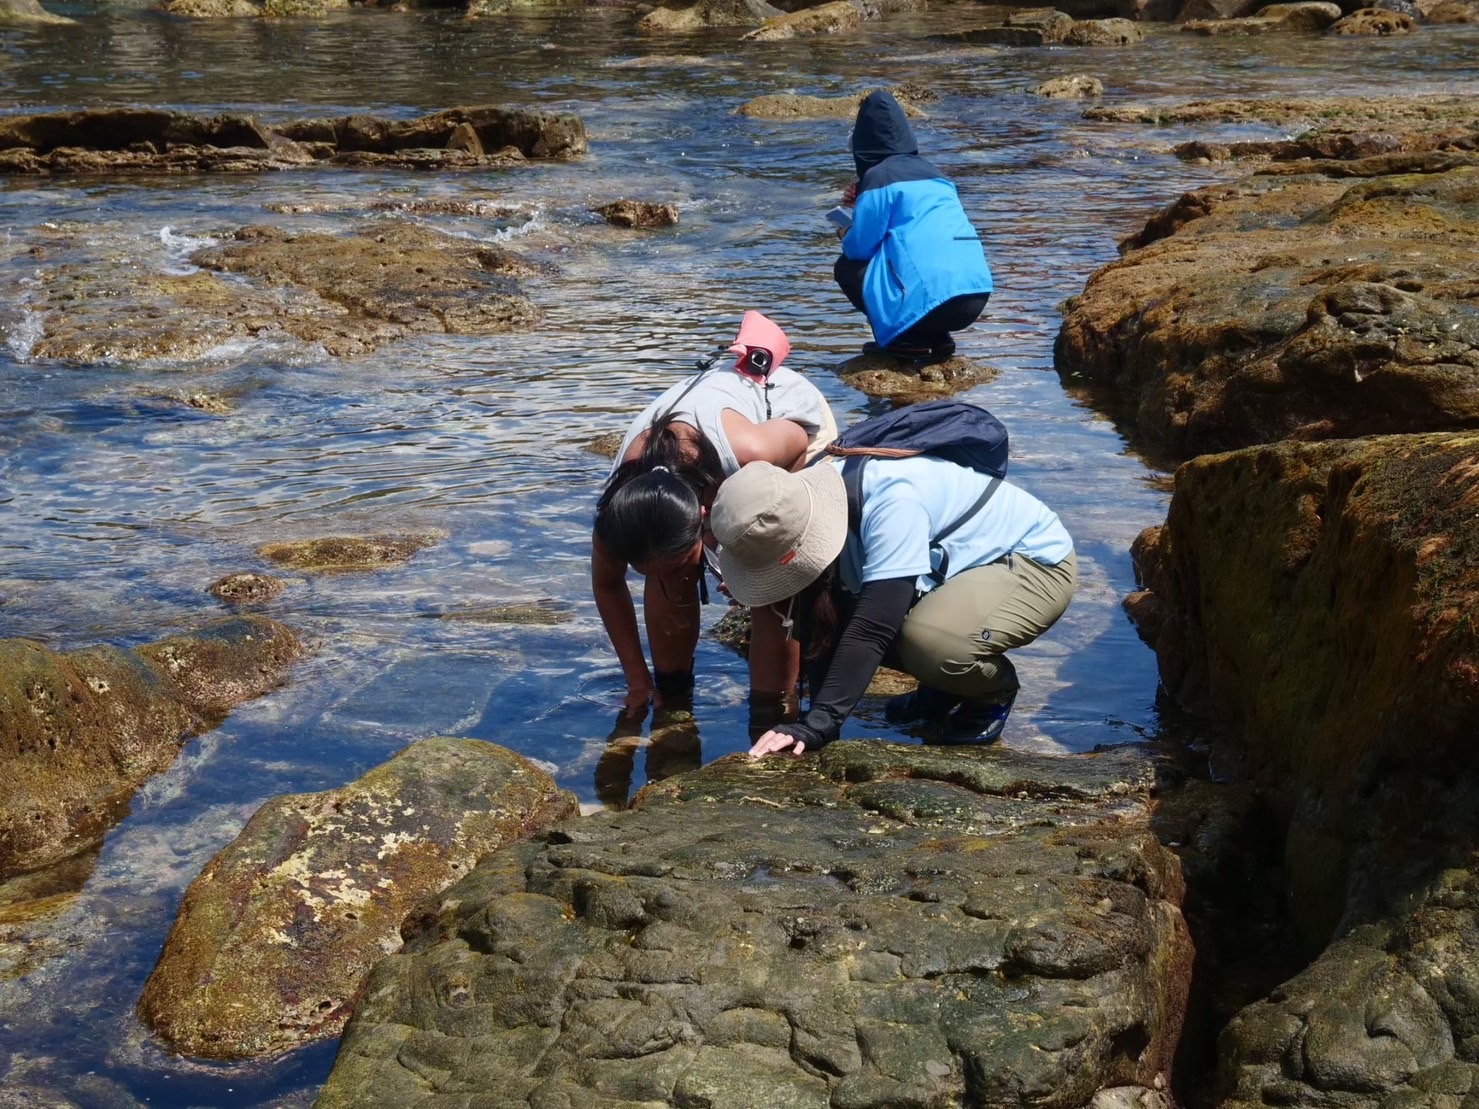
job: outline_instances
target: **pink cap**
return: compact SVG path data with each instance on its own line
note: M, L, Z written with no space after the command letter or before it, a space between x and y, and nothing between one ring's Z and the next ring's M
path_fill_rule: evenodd
M771 354L771 367L776 368L783 364L790 351L789 341L779 326L758 311L750 310L745 312L734 344L727 349L738 356L735 366L736 370L745 371L744 360L751 348L763 348Z

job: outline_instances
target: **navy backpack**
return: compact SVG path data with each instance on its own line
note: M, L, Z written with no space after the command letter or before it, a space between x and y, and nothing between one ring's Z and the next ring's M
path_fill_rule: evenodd
M1008 465L1008 431L987 409L962 401L942 399L905 407L861 422L847 429L826 448L828 454L845 458L842 474L847 496L849 532L861 539L861 489L864 466L870 457L897 458L930 455L988 474L992 479L976 502L931 540L931 552L939 551L938 564L929 575L939 586L948 577L948 557L942 546L943 541L983 509L999 487Z

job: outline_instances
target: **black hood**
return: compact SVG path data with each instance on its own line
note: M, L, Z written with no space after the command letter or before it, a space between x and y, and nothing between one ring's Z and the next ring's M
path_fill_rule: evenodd
M917 143L905 113L894 97L886 91L876 89L860 103L850 144L859 178L886 158L897 155L912 155L917 153Z

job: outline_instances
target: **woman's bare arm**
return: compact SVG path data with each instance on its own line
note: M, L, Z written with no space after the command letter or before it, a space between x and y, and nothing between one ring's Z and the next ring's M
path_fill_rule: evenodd
M627 686L625 708L630 711L645 708L653 693L653 684L640 638L633 601L626 582L627 565L612 553L600 540L592 536L591 580L593 593L601 619L621 665Z
M741 466L753 461L765 461L788 470L793 468L804 457L809 441L808 432L799 424L789 419L774 419L755 424L738 412L726 408L721 414L724 430L731 448Z

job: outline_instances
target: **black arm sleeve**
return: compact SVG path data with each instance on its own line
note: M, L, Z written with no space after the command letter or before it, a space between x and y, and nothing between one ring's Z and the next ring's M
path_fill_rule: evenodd
M915 579L911 577L868 582L864 585L852 615L841 632L836 648L828 662L820 688L813 691L808 710L796 723L778 725L775 730L802 740L808 749L814 749L836 739L842 723L865 691L885 653L895 639L914 600Z

